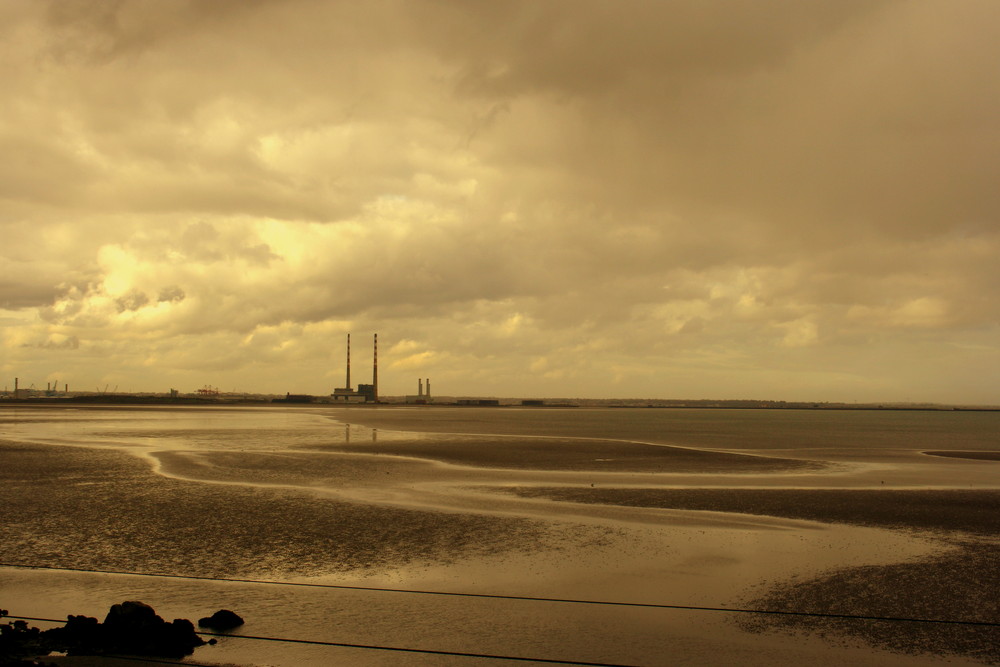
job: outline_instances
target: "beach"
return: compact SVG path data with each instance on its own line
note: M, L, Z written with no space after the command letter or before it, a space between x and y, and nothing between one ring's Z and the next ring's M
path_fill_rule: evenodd
M988 418L917 415L917 425L891 414L879 430L870 415L822 425L815 441L803 442L809 419L738 413L654 415L606 411L512 411L380 408L251 410L0 410L4 556L2 605L14 614L54 619L83 612L100 617L114 601L142 598L165 617L196 617L223 607L250 609L247 634L303 638L622 664L769 664L808 660L817 664L996 664L999 660L997 626L732 613L707 609L743 609L998 623L996 563L1000 476ZM222 664L322 664L321 648L251 649L234 638L196 652L194 659ZM380 651L324 647L348 664L398 664L399 656ZM473 664L478 658L407 654L407 664ZM369 590L375 587L502 597L468 598ZM516 600L520 597L645 604L641 607ZM357 590L291 587L303 583L361 587ZM107 572L173 575L165 579ZM835 429L851 434L839 447Z

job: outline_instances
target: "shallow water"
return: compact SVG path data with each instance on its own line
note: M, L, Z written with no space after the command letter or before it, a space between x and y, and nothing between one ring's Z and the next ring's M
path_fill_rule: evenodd
M189 531L156 561L148 550L131 552L109 532L129 521L153 525L179 505L133 505L89 535L86 527L94 518L81 510L99 494L206 493L214 501L236 496L284 511L284 532L299 561L267 553L267 567L250 545L232 571L236 577L457 592L715 607L737 607L769 585L841 567L917 559L942 547L921 534L747 515L555 502L490 493L490 486L602 486L850 488L924 488L998 488L1000 463L924 456L923 450L988 451L998 448L995 413L834 413L753 411L587 410L380 409L252 409L68 410L6 409L0 411L0 440L34 444L49 457L60 457L58 446L138 457L146 467L121 469L108 479L75 469L67 472L61 491L80 503L61 505L81 535L111 551L89 562L112 561L119 570L199 575L210 564L182 554L202 552L223 534ZM819 664L937 664L933 657L895 656L860 645L740 631L727 613L274 586L2 567L3 606L15 614L57 618L76 612L102 617L112 602L141 598L165 617L196 618L226 606L250 619L243 633L365 644L628 664L768 664L810 661ZM382 447L425 441L471 447L460 437L440 437L432 431L545 437L546 446L573 451L573 438L609 438L816 461L828 467L797 472L711 473L639 471L488 469L383 453ZM323 664L334 658L348 664L472 664L477 659L229 640L197 651L195 661L285 665ZM357 514L357 521L380 522L374 545L379 558L326 562L310 534L295 534L333 501L343 508L382 507L379 514ZM71 548L21 540L15 545L24 562L73 567ZM279 526L266 524L234 538L236 546L269 539ZM57 518L38 515L35 533L43 539ZM17 493L28 498L41 487L25 476ZM233 519L213 524L215 532L254 524ZM339 540L360 540L358 533L343 533ZM4 534L15 534L7 518ZM220 505L215 512L240 511Z

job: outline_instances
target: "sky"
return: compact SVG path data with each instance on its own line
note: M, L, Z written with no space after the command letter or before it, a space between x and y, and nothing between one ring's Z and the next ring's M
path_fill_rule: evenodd
M207 385L234 392L328 394L344 384L344 338L352 333L352 383L369 381L372 334L378 335L381 394L416 394L418 378L430 378L436 394L459 396L722 399L1000 404L1000 39L1000 3L993 0L377 0L358 2L267 0L11 0L0 4L0 387L69 385L71 391L192 391Z

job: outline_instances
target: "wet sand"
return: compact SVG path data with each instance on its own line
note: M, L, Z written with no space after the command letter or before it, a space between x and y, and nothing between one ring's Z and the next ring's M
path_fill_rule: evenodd
M1000 544L995 537L988 540L955 537L942 542L949 547L937 554L912 562L840 568L816 577L782 583L745 600L749 607L784 611L920 619L968 621L993 625L962 625L786 616L746 616L735 619L739 626L753 632L773 632L808 633L835 639L858 638L873 646L908 655L923 654L966 657L988 664L1000 664L1000 603L996 594L1000 589Z
M564 471L687 473L735 472L739 473L820 470L825 466L818 462L707 451L685 448L601 439L543 438L526 439L515 435L504 438L479 436L457 439L439 436L432 440L399 441L359 445L338 445L335 450L359 453L373 453L422 458L462 465L489 468Z
M398 567L414 561L440 562L503 551L534 549L540 544L557 545L550 532L526 519L427 512L335 501L302 489L184 482L155 475L144 460L117 451L0 442L0 501L6 517L0 529L6 563L89 569L177 573L201 576L264 578L327 574L367 568Z
M506 493L532 498L545 497L556 501L683 509L776 516L825 522L884 527L919 534L932 533L941 545L940 552L915 561L838 568L820 575L763 586L760 595L747 595L741 603L745 608L798 612L921 619L960 620L995 624L991 626L851 620L832 618L783 616L741 616L735 620L740 627L753 632L807 632L828 637L859 638L872 645L907 654L963 655L992 665L1000 662L1000 491L780 489L586 489L526 487L504 489Z
M1000 536L1000 491L932 490L798 489L631 489L611 488L601 489L542 487L503 488L506 493L533 498L544 498L567 502L682 509L773 516L814 521L896 529L934 531L992 537Z
M931 456L956 458L972 460L995 461L1000 461L1000 452L975 452L953 451L928 451L924 453Z
M711 488L698 488L700 480L666 475L663 480L690 488L642 488L644 481L605 477L596 486L564 482L552 487L539 483L483 487L485 491L535 500L545 499L561 505L617 506L775 517L889 529L895 533L924 537L939 545L934 553L913 559L900 555L901 562L837 566L821 573L766 581L742 596L740 603L747 608L913 618L965 620L1000 624L1000 487L1000 468L991 472L1000 455L993 451L917 451L898 457L903 465L880 465L878 475L829 465L825 476L820 461L784 468L782 458L763 459L759 470L741 466L738 459L712 458L730 453L672 451L650 461L637 454L630 468L627 448L618 471L659 469L660 473L700 472ZM903 654L961 655L990 664L1000 664L1000 631L997 627L936 624L908 624L809 617L751 616L738 618L739 627L758 633L788 632L823 637L839 643L859 641ZM382 450L388 453L433 457L475 465L497 463L496 456L440 454L449 446L439 441L432 448L397 443ZM921 454L980 463L988 467L939 472L918 462ZM404 426L401 412L360 416L365 424ZM964 478L970 483L992 482L993 488L912 488L913 484L930 486ZM726 477L732 488L718 488L712 473L758 473L743 479ZM911 488L831 488L859 484L884 484L880 477ZM473 417L456 417L455 427L475 431L485 427ZM752 488L780 484L784 473L785 484L815 488ZM544 461L545 457L529 451L529 456ZM698 470L699 458L706 466Z
M188 450L166 446L172 431L159 441L139 429L118 437L149 438L150 445L129 450L0 441L0 499L7 509L1 535L10 564L322 582L371 582L405 587L880 615L961 618L1000 622L996 606L999 491L983 488L833 488L878 483L871 466L832 464L819 460L767 457L592 438L481 435L476 437L372 433L349 444L338 438L277 451L226 451L191 430ZM567 609L534 612L441 608L435 642L462 648L491 646L489 641L454 624L501 628L528 646L542 646L571 627L581 659L621 661L668 655L660 645L665 632L677 653L696 664L810 662L814 664L926 664L911 654L998 663L996 629L755 616L692 618L690 614L601 617ZM411 612L395 601L375 621L362 614L379 605L360 599L335 613L357 615L355 634L376 627L389 634L430 621L427 602L414 602ZM898 484L957 478L992 461L939 459L949 478L917 463L906 476L883 464L873 470ZM14 576L22 591L83 578L83 574ZM247 590L272 616L302 602L302 596L272 602ZM316 602L310 614L334 613L330 602ZM629 636L628 647L617 646L616 635Z

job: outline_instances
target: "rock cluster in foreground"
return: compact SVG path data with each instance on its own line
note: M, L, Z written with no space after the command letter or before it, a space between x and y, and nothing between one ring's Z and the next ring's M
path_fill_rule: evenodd
M61 651L71 655L99 655L116 654L161 657L179 659L191 654L194 649L207 643L215 643L214 639L207 642L199 637L192 622L186 619L178 619L168 622L156 614L153 608L141 601L126 601L112 606L102 624L96 618L79 615L69 615L65 626L40 632L34 628L28 629L22 621L16 622L22 625L11 624L5 638L9 640L22 639L30 644L31 653L44 656L53 651ZM230 610L221 610L209 617L201 618L198 625L216 630L228 630L243 624L243 619Z

